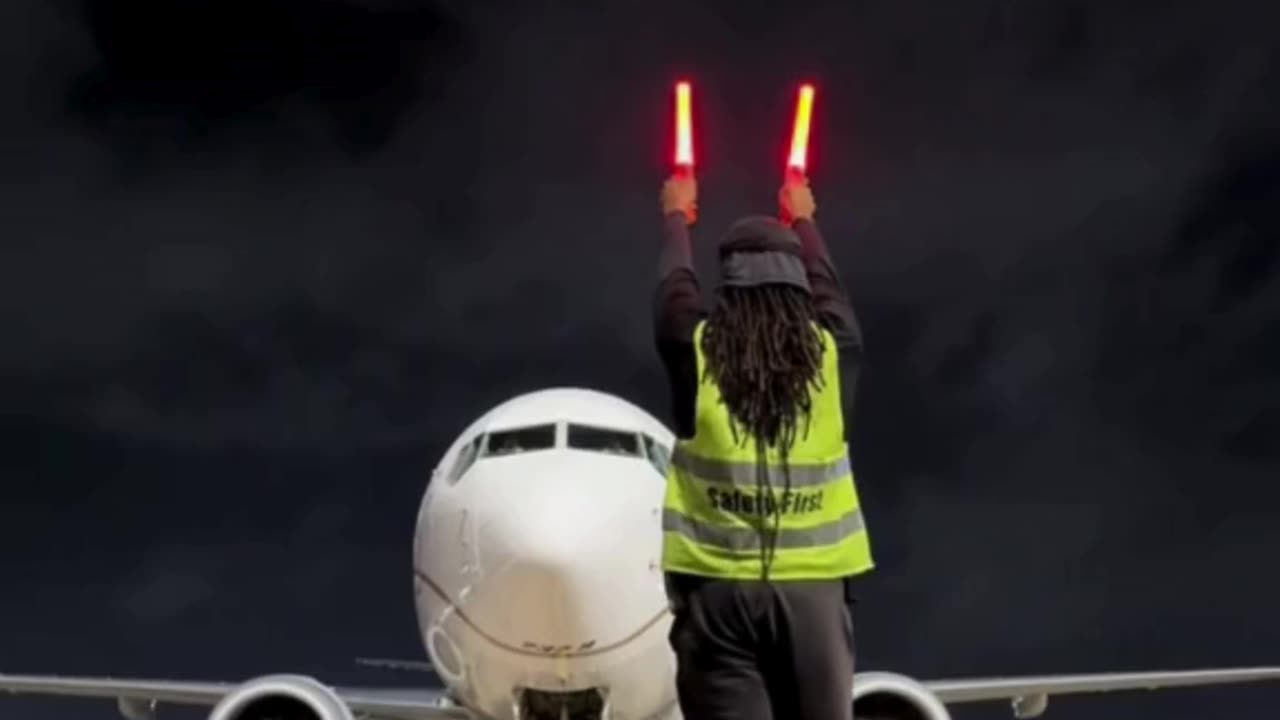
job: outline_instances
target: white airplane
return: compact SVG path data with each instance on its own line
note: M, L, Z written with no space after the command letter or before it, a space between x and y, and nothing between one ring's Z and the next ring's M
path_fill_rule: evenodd
M0 674L0 693L114 698L127 720L151 719L158 702L210 707L209 720L437 720L445 717L478 720L681 720L674 693L674 659L667 643L669 620L659 561L664 474L673 434L644 410L616 397L582 389L550 389L515 397L485 413L458 437L436 466L419 512L414 546L415 602L423 644L443 688L335 688L303 675L272 675L235 683ZM891 672L858 672L851 700L858 720L949 720L948 705L982 701L1011 701L1015 718L1033 718L1043 713L1050 695L1280 680L1280 667L922 681ZM391 665L429 666L419 661L389 661Z

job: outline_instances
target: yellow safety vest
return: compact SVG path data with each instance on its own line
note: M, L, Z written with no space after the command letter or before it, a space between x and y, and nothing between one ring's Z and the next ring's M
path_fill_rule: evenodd
M758 493L756 442L740 428L737 443L730 425L730 415L713 377L705 377L705 359L701 348L705 320L695 328L694 337L698 383L694 437L676 442L667 476L663 518L663 569L669 571L725 579L759 579L762 575L761 528L771 533L778 526L774 556L768 577L778 580L834 579L860 574L875 567L845 441L836 345L831 333L819 327L824 343L821 390L813 389L808 434L800 426L789 454L791 492L785 494L786 478L776 448L766 449L768 480L763 499Z

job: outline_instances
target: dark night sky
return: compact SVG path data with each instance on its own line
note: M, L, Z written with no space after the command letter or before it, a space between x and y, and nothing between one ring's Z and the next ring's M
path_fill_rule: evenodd
M665 391L649 328L671 83L681 73L694 78L700 132L701 246L736 215L772 209L796 81L818 81L813 177L821 221L863 323L869 354L852 441L881 565L859 605L860 665L937 676L1280 663L1280 510L1280 269L1280 45L1264 3L1018 2L849 2L755 9L738 2L415 2L411 0L6 0L0 4L0 148L2 474L0 497L0 670L236 679L286 669L345 683L412 682L352 667L354 655L421 657L411 608L410 535L428 469L453 436L485 408L517 392L563 383L615 392L665 417ZM1054 701L1050 718L1091 720L1261 718L1280 708L1280 687ZM110 703L0 701L6 718L111 718ZM999 709L956 712L959 720L1008 716Z

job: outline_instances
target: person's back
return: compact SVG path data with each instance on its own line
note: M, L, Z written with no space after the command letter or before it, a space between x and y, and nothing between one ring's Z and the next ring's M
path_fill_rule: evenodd
M847 604L847 581L873 565L844 437L862 346L851 308L813 222L813 200L804 181L790 181L779 194L785 222L755 217L736 222L720 243L721 282L713 311L703 310L686 229L696 216L696 187L692 179L672 178L663 188L663 209L667 228L657 307L657 343L671 380L677 440L669 472L664 515L663 563L674 613L671 641L678 658L678 696L686 718L849 718L853 663L852 623Z

